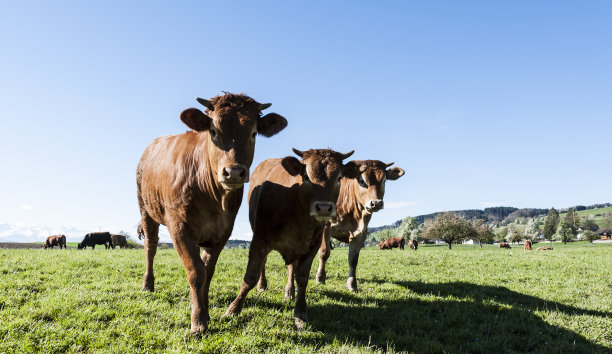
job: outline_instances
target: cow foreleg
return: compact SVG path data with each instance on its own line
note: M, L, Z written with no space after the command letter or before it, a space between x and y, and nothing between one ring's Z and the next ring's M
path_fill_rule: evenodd
M260 275L261 268L268 252L265 250L265 246L255 241L251 243L249 254L249 258L246 271L241 286L241 288L237 296L228 308L224 315L225 316L234 316L240 313L247 295L250 290L255 287Z
M346 285L348 290L352 292L357 292L356 270L358 262L360 250L363 248L364 243L367 233L363 232L349 244L348 260L349 270L348 275L348 279Z
M286 284L284 296L286 301L293 300L295 297L295 272L297 268L298 261L296 261L292 263L287 265L287 282Z
M173 239L176 250L184 265L190 287L191 319L191 324L190 335L195 336L201 335L207 330L208 320L208 316L207 299L205 299L206 269L204 261L200 257L200 248L196 245L190 232L186 229L184 225L176 225L174 226L169 226L169 230Z
M325 267L326 263L330 255L331 245L330 226L326 225L323 232L323 236L320 248L318 253L319 257L319 265L318 270L316 276L316 282L319 284L325 284L326 280L326 274Z
M145 233L144 245L146 262L145 268L145 272L143 276L143 281L142 290L154 292L154 279L153 262L157 250L159 225L149 217L145 216L141 222L142 231Z
M309 253L301 257L296 263L295 272L297 287L297 293L294 314L294 318L295 324L298 329L302 329L307 319L306 291L311 267L313 260L317 252L317 248L313 246L313 250L309 250Z

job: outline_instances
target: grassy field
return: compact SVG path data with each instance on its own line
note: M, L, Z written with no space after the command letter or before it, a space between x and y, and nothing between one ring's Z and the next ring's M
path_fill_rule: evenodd
M235 318L220 318L237 293L247 260L247 250L223 250L211 290L211 319L209 332L201 339L189 339L189 309L188 288L183 268L174 250L160 250L156 259L156 293L140 292L144 259L143 250L24 250L0 249L0 352L74 352L215 351L329 351L356 352L381 351L433 352L526 352L612 352L612 245L572 243L565 246L555 243L553 252L525 252L517 247L507 250L492 247L454 246L452 251L443 246L420 247L418 251L380 251L371 249L363 250L358 271L361 293L353 294L344 289L347 269L347 249L333 249L328 266L327 285L317 285L311 280L308 291L309 323L305 330L298 331L293 328L292 304L282 300L286 272L279 255L273 253L268 262L269 289L265 292L251 291L241 315Z

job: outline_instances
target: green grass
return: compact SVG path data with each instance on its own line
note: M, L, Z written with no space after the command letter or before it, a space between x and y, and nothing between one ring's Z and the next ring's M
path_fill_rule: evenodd
M608 213L612 213L612 207L605 207L607 208L592 209L588 210L578 211L577 214L581 217L588 214L593 215L593 219L596 224L601 228L608 228L612 227L608 220L602 214ZM559 215L562 219L567 213L563 213Z
M351 294L344 287L347 270L347 249L333 249L328 266L327 285L317 285L311 280L308 290L309 324L304 331L293 329L292 304L282 300L286 271L278 254L273 253L268 262L269 290L262 293L251 291L240 317L220 318L237 293L247 260L248 250L223 250L211 290L211 321L208 333L202 339L189 339L190 310L186 277L175 250L159 250L156 259L156 293L140 292L144 258L143 250L35 250L0 250L0 352L149 352L292 351L357 352L380 351L438 352L527 352L612 352L612 246L571 243L565 246L555 243L553 252L526 252L517 247L507 250L485 245L483 249L472 246L421 246L418 251L382 251L367 249L362 252L358 272L360 294ZM311 279L318 264L315 259Z

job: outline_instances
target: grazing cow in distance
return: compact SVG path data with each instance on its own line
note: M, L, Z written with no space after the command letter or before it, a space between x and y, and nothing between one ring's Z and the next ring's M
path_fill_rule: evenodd
M382 250L395 248L399 248L400 250L404 250L405 242L405 241L403 237L393 237L395 238L390 238L386 240L379 243L379 249Z
M386 180L396 180L405 174L404 170L398 167L389 168L393 163L386 163L376 160L368 160L362 161L354 160L347 163L349 167L357 172L357 179L346 178L341 181L340 193L336 204L337 214L333 219L326 224L323 238L319 252L319 266L316 277L317 283L325 284L326 278L325 265L330 255L331 243L331 237L349 244L348 261L349 268L346 286L351 292L357 292L356 270L360 253L368 234L368 227L372 214L384 208L384 198Z
M500 242L498 245L499 248L505 248L510 249L511 247L509 243L504 242Z
M128 243L127 245L127 240L125 236L118 234L113 234L112 236L111 234L112 247L114 250L116 246L119 246L122 250L123 248L127 249Z
M44 245L44 249L51 248L51 249L58 245L61 250L63 246L63 248L66 249L66 239L65 235L61 234L62 235L56 235L48 236L46 240Z
M82 241L78 244L77 249L84 249L90 246L94 250L96 245L105 245L105 249L110 249L112 244L111 234L108 232L93 232L85 235Z
M538 251L554 250L553 249L553 247L539 247L535 250Z
M180 114L180 118L192 131L177 135L164 136L156 139L144 151L137 168L137 194L141 217L138 229L139 238L145 237L146 268L143 278L143 290L154 291L153 261L157 250L159 224L166 225L171 236L175 248L185 268L190 288L191 308L191 335L200 335L207 330L209 321L208 298L210 284L219 255L231 234L236 216L242 200L243 186L249 179L249 169L253 160L257 134L269 137L281 131L287 124L286 118L272 112L262 117L262 111L270 107L269 103L259 103L245 95L227 93L208 100L197 98L198 102L207 108L204 112L191 107ZM200 255L201 247L205 251Z
M302 328L307 319L307 310L305 294L312 262L321 244L325 223L336 215L336 206L342 177L354 178L356 173L349 165L343 166L342 161L354 152L344 154L328 149L301 151L292 149L302 160L290 156L280 159L268 159L259 164L253 173L249 191L249 217L253 234L247 268L239 293L226 312L225 316L232 316L240 313L247 295L261 277L265 279L264 270L266 258L270 251L275 250L279 252L289 269L289 278L285 292L285 298L292 298L294 291L294 276L297 283L297 294L294 312L295 327Z
M418 241L413 239L410 239L408 242L408 244L409 248L416 251L418 248Z
M528 240L527 239L524 243L524 249L525 251L530 250L532 250L532 241Z

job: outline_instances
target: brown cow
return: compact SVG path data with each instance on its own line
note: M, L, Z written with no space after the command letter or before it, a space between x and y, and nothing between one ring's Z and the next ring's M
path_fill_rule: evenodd
M303 161L290 156L280 159L268 159L257 166L253 173L249 191L249 217L253 233L253 239L250 247L248 264L239 294L226 311L226 316L232 316L240 313L248 293L256 284L264 268L267 254L274 249L279 252L288 266L290 274L285 293L285 297L291 297L294 291L294 275L298 289L294 312L295 325L300 329L307 319L305 294L312 262L320 246L325 222L335 216L342 175L351 178L357 173L348 166L343 166L342 161L354 152L343 154L327 149L301 151L292 149Z
M532 250L532 241L529 240L525 240L524 245L524 249L525 251Z
M353 160L346 165L358 171L357 179L342 179L340 193L336 206L337 210L337 216L325 225L324 236L319 252L319 266L316 278L317 283L325 283L326 277L325 265L330 255L332 237L342 242L349 243L348 262L349 268L346 286L351 292L357 292L356 270L360 251L363 247L368 233L368 226L373 213L383 209L384 205L383 199L385 191L385 181L390 180L396 180L405 174L404 170L397 167L388 169L394 163L386 163L376 160L368 160L363 161Z
M63 246L63 248L66 249L66 239L65 235L61 234L59 235L54 235L47 237L47 238L44 245L44 249L51 248L51 249L58 245L61 250Z
M539 247L535 250L538 251L553 250L553 247Z
M403 237L393 237L395 238L390 238L386 240L379 243L379 249L382 250L396 248L400 247L399 248L400 250L404 250L405 241Z
M122 249L125 248L126 250L128 246L126 237L122 235L117 234L113 234L112 236L111 234L111 245L114 250L116 246L118 246Z
M409 248L416 251L418 248L418 241L413 239L410 239L408 242L408 244Z
M509 243L504 242L500 242L498 245L499 248L505 248L510 249L511 247Z
M157 249L159 224L166 225L178 254L184 265L190 287L191 305L191 335L199 335L207 330L209 318L208 307L208 293L218 257L231 234L236 216L242 200L243 184L249 180L249 169L253 159L256 135L273 136L287 126L287 120L274 112L261 117L261 111L269 107L269 103L262 104L243 94L226 94L208 100L197 98L198 102L207 108L205 113L195 108L189 108L180 114L181 120L193 130L179 135L164 136L152 141L143 154L137 167L137 191L141 217L138 229L139 238L145 236L146 269L143 278L143 290L154 291L153 261ZM205 249L200 257L200 248Z

